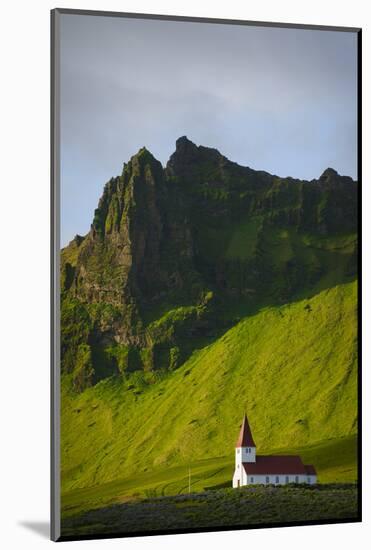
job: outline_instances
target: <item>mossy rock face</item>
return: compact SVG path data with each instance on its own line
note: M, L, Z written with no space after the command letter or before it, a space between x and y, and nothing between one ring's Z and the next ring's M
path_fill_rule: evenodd
M357 184L347 177L339 176L333 169L327 169L319 179L310 182L278 177L234 164L216 150L196 145L183 136L177 142L175 151L164 168L144 147L125 164L121 175L111 178L105 186L88 235L76 237L61 253L61 333L62 371L67 374L79 372L77 387L80 392L103 379L137 371L173 371L180 367L195 350L211 343L239 320L263 307L284 304L356 278ZM79 346L91 346L91 356L85 367L80 366Z

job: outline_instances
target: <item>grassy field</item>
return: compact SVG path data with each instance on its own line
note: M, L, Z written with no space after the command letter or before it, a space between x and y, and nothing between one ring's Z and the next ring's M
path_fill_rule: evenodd
M91 487L69 491L62 495L62 516L67 517L89 510L144 497L154 497L187 493L189 488L189 469L191 473L191 492L197 492L226 487L230 487L234 466L234 461L233 456L202 460L190 463L189 466L179 466L155 470ZM345 438L302 448L276 449L271 451L278 454L299 454L305 463L315 463L320 483L349 483L357 481L357 441L355 435Z
M232 489L224 489L167 497L148 498L101 508L67 518L62 521L62 537L100 534L133 533L146 531L175 530L236 526L257 526L261 524L268 524L310 521L343 520L351 521L357 519L357 489L355 485L338 485L265 487L261 486Z
M226 457L227 464L233 460L235 443L243 413L247 412L259 453L267 453L274 449L308 448L314 444L327 445L357 433L357 354L356 283L349 283L325 290L313 297L280 307L265 308L252 316L241 319L235 326L211 344L195 351L185 364L173 372L137 372L125 377L111 377L77 395L70 391L67 378L62 383L62 477L62 492L67 495L71 490L103 485L117 480L177 467L184 467L207 458Z

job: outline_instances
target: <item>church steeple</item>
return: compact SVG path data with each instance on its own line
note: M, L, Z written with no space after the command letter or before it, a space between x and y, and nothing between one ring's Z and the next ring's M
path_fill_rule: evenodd
M243 420L238 439L236 443L235 455L236 459L236 469L241 468L243 462L256 462L256 447L248 421L246 414L245 413Z
M239 436L236 444L236 448L241 447L256 447L255 443L253 439L251 431L246 414L245 413L243 420Z

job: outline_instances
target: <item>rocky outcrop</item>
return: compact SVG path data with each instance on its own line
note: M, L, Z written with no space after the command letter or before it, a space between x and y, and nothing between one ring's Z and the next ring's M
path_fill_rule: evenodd
M350 178L340 176L330 167L318 179L310 182L279 177L234 164L216 150L196 145L184 136L177 140L176 147L165 168L144 147L125 164L121 175L110 180L105 186L89 232L85 237L77 236L61 253L62 324L62 364L65 371L76 375L75 387L80 390L106 376L138 368L175 368L191 349L190 340L212 335L230 322L224 313L225 304L234 300L263 303L267 292L275 299L288 300L302 287L315 284L328 268L324 254L313 246L309 252L297 235L311 234L314 240L355 231L357 215L357 184ZM287 231L290 250L280 238L283 230ZM353 249L346 261L351 262Z

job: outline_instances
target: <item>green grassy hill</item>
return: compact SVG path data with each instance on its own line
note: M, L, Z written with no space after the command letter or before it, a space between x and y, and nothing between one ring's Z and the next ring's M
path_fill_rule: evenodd
M145 473L124 478L81 489L74 489L63 494L62 501L62 510L63 518L79 514L85 511L110 505L127 502L139 498L149 498L181 494L188 494L190 484L192 493L231 487L231 479L234 468L233 456L227 457L214 458L191 462L187 465L151 469ZM347 437L322 443L299 448L280 449L276 453L293 454L300 454L305 463L316 463L319 483L351 483L357 480L357 439L355 434Z
M67 511L74 503L90 501L79 489L93 491L91 505L152 490L167 494L182 492L191 462L196 490L228 482L233 472L234 446L243 412L247 412L259 452L300 450L304 459L315 464L323 481L350 481L355 479L355 435L357 431L357 352L356 285L354 281L325 290L308 299L302 299L289 305L268 307L242 320L211 344L193 352L190 358L174 372L139 371L106 379L77 395L71 388L71 377L65 373L62 382L62 501Z

